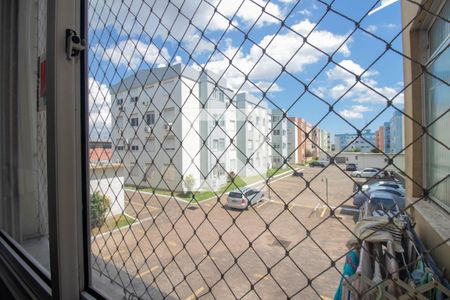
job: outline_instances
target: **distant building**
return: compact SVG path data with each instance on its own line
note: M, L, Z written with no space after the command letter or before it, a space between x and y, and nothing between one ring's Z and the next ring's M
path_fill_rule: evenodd
M314 134L313 129L313 125L308 122L305 122L305 139L306 137L305 146L305 156L307 160L313 157L315 152L313 146L314 146L312 140L313 142Z
M378 130L376 132L376 144L377 148L381 151L384 151L384 143L385 145L384 136L384 126L380 126Z
M288 117L288 135L287 139L288 149L288 162L291 164L302 164L306 162L305 155L305 147L306 149L305 140L305 120L301 118L295 117Z
M284 166L284 162L288 155L288 146L287 148L288 140L287 134L288 128L288 120L286 114L284 110L276 109L272 109L271 113L272 131L271 138L272 148L272 166L275 168L279 168Z
M368 129L362 132L361 136L359 136L355 133L349 134L335 134L335 151L350 151L369 152L373 149L376 142L376 133L371 131L372 130Z
M389 123L390 129L390 152L388 153L397 153L402 152L402 151L404 147L404 139L403 128L404 118L403 114L399 111L395 111Z
M390 145L391 139L391 135L390 124L389 122L385 122L383 126L384 128L384 147L383 151L386 153L391 153L391 143Z

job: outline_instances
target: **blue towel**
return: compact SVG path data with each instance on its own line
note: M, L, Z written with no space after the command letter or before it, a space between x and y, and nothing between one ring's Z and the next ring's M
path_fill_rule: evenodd
M343 273L338 287L334 296L334 300L341 300L342 298L342 286L344 281L344 277L348 277L354 274L356 271L359 264L359 259L357 251L353 248L346 256L345 265L344 263ZM349 299L350 294L345 299Z

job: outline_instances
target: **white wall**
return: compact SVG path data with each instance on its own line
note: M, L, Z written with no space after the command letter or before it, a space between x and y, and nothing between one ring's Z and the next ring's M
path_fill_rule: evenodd
M382 168L382 169L386 168L386 170L398 171L397 167L404 172L405 166L405 158L404 154L400 154L394 158L393 162L397 168L392 165L387 166L388 164L388 159L385 155L381 153L376 153L344 152L340 154L339 153L338 157L345 157L346 163L355 163L358 169L368 168L371 167ZM388 155L390 158L394 155Z
M117 164L111 164L102 166L98 165L90 169L90 191L91 195L94 191L98 191L102 194L108 196L111 202L111 209L110 214L114 215L118 215L123 213L125 208L124 199L124 191L123 187L124 181L124 170L123 165Z

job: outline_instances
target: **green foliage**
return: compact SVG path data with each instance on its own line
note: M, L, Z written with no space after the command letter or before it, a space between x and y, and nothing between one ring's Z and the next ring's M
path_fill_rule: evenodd
M376 148L373 148L373 150L372 148L370 152L373 153L380 153L380 150Z
M317 156L315 156L311 159L314 161L318 161L319 159L319 157Z
M99 227L103 225L105 223L106 217L107 212L110 206L110 200L106 195L102 195L99 191L95 191L90 197L90 213L91 227Z

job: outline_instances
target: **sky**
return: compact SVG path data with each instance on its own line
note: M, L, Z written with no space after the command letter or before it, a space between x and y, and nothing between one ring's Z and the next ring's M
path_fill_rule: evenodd
M300 0L205 0L91 0L89 8L89 74L92 139L106 139L111 123L109 86L141 69L182 63L198 69L205 68L226 79L229 87L235 91L245 91L260 97L264 91L271 108L278 107L288 110L288 116L302 117L313 124L332 133L351 133L355 131L348 123L360 129L367 128L375 130L392 116L394 109L387 106L386 97L400 110L403 106L403 80L402 57L392 49L402 53L400 1L367 16L372 8L381 6L376 0L338 0L334 1ZM387 48L381 39L391 43L391 49ZM352 20L357 20L361 23L358 29ZM332 103L334 112L327 115ZM331 10L327 11L327 3L332 3ZM355 75L360 76L360 82L356 82Z

